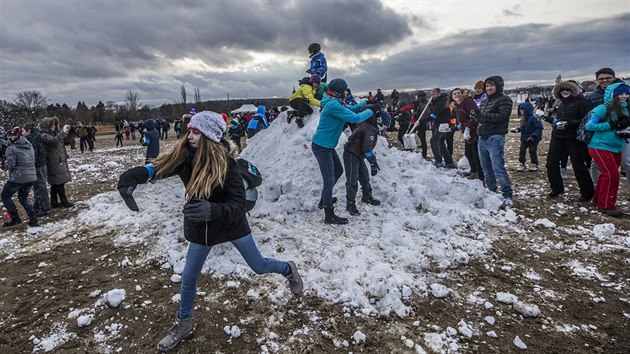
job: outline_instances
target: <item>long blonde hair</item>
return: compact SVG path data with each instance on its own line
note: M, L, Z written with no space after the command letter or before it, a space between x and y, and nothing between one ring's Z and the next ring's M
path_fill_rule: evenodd
M228 165L228 152L222 143L216 143L208 139L202 135L199 141L197 149L192 164L192 172L190 180L186 188L186 199L190 201L193 199L206 199L210 197L211 193L216 187L223 187ZM188 154L188 143L187 136L185 133L181 139L165 154L157 157L154 162L156 173L155 180L160 179L165 177L172 173L175 169L185 162Z

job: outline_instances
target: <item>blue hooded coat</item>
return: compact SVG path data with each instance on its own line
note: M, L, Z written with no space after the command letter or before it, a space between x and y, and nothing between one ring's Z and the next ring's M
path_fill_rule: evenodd
M319 123L315 132L312 138L312 142L322 147L329 148L335 148L337 144L345 123L359 123L365 121L373 115L372 110L368 109L356 114L361 108L365 106L366 100L356 105L345 106L339 98L332 97L324 94L321 103L322 110L321 110Z
M520 139L523 143L527 141L530 137L534 137L537 141L541 141L542 137L543 126L538 117L533 114L534 108L532 104L528 102L526 102L520 105L521 110L526 118L526 122L525 125L520 127L521 135Z
M612 104L614 90L618 87L626 84L622 82L610 84L606 89L604 96L604 104L597 105L591 112L591 117L584 129L595 132L588 145L589 148L609 151L614 153L618 153L622 151L627 140L622 138L611 128L609 121L615 121L620 120L615 111L611 111L608 119L606 117L608 108L605 106ZM622 111L625 116L629 117L630 113L627 101L621 103Z
M269 123L266 117L266 110L265 106L260 105L257 109L257 113L252 117L247 126L248 135L251 138L261 130L269 128Z

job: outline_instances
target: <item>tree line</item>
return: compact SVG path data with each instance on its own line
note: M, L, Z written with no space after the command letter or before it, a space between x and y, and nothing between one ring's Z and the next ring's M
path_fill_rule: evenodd
M62 122L69 124L76 124L80 122L84 124L105 125L109 124L113 125L123 120L134 121L152 118L166 119L172 121L187 113L193 108L198 112L208 110L227 113L238 108L243 104L265 105L269 110L275 107L288 106L288 98L273 98L239 99L208 101L201 101L199 90L195 88L194 95L195 104L186 102L186 93L183 84L181 92L182 102L166 103L156 107L141 103L139 93L130 90L125 95L124 103L117 103L113 101L99 102L95 105L88 107L84 101L78 101L76 105L72 107L65 103L49 103L49 99L42 92L35 90L29 90L16 93L14 101L0 100L0 110L1 126L8 127L38 122L41 118L57 116Z

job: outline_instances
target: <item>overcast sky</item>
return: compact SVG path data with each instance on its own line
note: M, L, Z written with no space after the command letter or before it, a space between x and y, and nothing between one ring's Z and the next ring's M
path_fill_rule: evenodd
M306 1L270 0L265 1L139 0L0 0L0 99L14 101L16 91L39 90L53 102L66 103L74 107L79 100L93 106L99 101L123 102L127 90L138 92L142 103L156 105L181 101L180 86L186 85L189 103L198 87L202 100L253 97L288 97L309 66L307 47L312 41L321 43L329 65L329 78L344 77L355 94L374 90L379 86L386 94L392 89L471 86L478 80L496 74L504 76L506 87L551 83L559 73L566 79L592 79L597 68L608 66L614 68L620 76L630 74L630 0L601 1L566 0L524 1L412 1L328 0Z

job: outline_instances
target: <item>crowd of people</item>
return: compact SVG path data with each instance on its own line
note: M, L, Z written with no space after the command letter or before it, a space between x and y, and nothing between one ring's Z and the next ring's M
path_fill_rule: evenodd
M391 92L389 104L380 88L357 101L344 78L335 78L328 82L326 59L318 42L308 46L310 62L308 76L299 80L299 88L290 96L289 105L295 110L286 116L301 128L315 108L320 110L319 122L311 140L311 150L320 170L322 186L318 207L324 210L324 223L335 225L345 224L349 221L335 212L334 186L345 172L346 211L353 217L361 214L356 198L360 185L362 203L377 206L382 203L373 195L369 177L377 175L380 169L374 149L385 128L396 135L402 146L408 134L418 135L422 157L429 159L429 147L436 168L455 169L454 141L461 138L470 168L467 178L482 181L489 191L502 193L502 208L513 207L513 187L505 162L505 144L514 103L504 92L504 79L497 74L476 82L471 89L454 88L447 92L437 87L428 91L418 91L412 102L407 103L396 89ZM190 243L182 277L181 298L175 324L158 344L158 351L170 350L193 333L192 316L197 283L204 263L212 246L231 241L256 274L277 273L286 277L291 292L297 296L302 292L303 284L295 262L262 257L257 247L247 220L245 190L237 161L243 137L251 138L270 125L280 112L277 108L268 111L263 105L254 112L238 114L231 118L227 114L205 111L197 113L194 108L173 123L177 141L166 153L160 154L160 141L168 138L171 123L161 119L149 119L142 122L121 122L115 126L117 146L139 134L139 142L147 148L144 165L129 169L120 176L117 189L130 210L139 211L132 194L138 185L178 175L186 188L186 201L183 207L184 236ZM538 149L545 123L552 128L546 165L550 199L565 193L562 170L570 159L580 191L580 202L593 202L603 214L619 217L622 213L615 207L622 163L630 179L630 135L623 132L630 126L628 103L630 87L616 76L611 68L603 68L594 73L599 86L586 96L578 83L571 81L560 82L553 89L553 98L522 102L516 109L520 125L511 131L521 133L517 172L539 170ZM18 225L22 222L12 199L15 193L29 218L30 227L38 224L38 216L46 215L54 208L72 207L65 193L65 184L71 181L65 146L71 131L80 137L81 153L85 148L92 152L96 130L89 127L64 125L60 130L58 118L44 118L37 126L15 127L6 132L2 168L10 171L1 196L9 217L2 227ZM342 134L347 127L351 130L340 160L336 149ZM34 206L28 199L32 187L34 192ZM432 131L427 144L426 131ZM528 167L526 155L529 150L530 163Z

